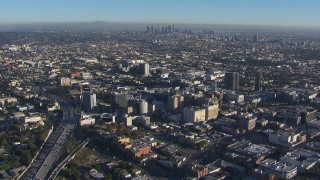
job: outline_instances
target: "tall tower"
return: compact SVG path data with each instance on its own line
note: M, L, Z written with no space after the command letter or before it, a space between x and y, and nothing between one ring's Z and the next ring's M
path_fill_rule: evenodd
M83 106L86 111L89 111L93 109L94 106L95 108L96 104L96 94L93 93L92 95L90 92L84 92L83 95Z
M258 35L254 35L256 36L253 36L253 42L258 42L259 40L259 39Z
M259 71L260 72L256 72L255 77L255 91L262 91L262 87L263 73Z
M149 63L143 63L138 66L140 66L139 70L140 68L140 74L144 76L149 76L150 74L150 70Z
M231 72L233 73L226 73L225 76L225 85L226 89L234 90L238 90L239 88L239 73L235 72Z

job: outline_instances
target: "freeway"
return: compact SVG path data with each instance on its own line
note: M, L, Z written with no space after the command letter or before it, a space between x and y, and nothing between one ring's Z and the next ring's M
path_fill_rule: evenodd
M84 141L79 145L58 165L57 166L52 172L48 179L51 180L55 179L55 178L63 167L72 159L73 159L76 153L81 149L87 145L91 140L92 139L88 139Z
M69 103L63 107L63 118L60 124L56 130L52 133L38 154L35 161L28 168L25 172L19 179L26 180L34 179L45 180L50 170L56 165L63 147L66 142L69 135L71 135L77 124L78 120L77 109L73 107Z

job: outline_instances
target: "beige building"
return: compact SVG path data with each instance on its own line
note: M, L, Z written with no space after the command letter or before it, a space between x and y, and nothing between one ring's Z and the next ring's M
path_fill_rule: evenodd
M168 99L168 106L170 110L175 110L179 108L183 108L184 106L184 96L179 95L175 95L173 96L169 96Z
M291 148L296 146L306 141L306 135L301 132L300 133L296 133L287 131L280 130L273 133L270 133L268 139L270 143L278 145L284 147Z
M183 120L186 122L197 122L206 121L206 110L202 108L194 106L192 107L184 108L183 113Z
M219 113L219 106L218 104L216 105L204 105L203 108L204 108L206 112L206 116L205 117L206 121L211 120L213 120L217 118Z

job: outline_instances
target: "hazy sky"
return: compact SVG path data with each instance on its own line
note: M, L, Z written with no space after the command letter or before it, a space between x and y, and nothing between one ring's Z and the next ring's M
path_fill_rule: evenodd
M0 9L0 23L4 24L11 23L57 22L103 21L116 22L168 23L188 23L211 24L238 24L277 25L320 26L320 0L1 0Z

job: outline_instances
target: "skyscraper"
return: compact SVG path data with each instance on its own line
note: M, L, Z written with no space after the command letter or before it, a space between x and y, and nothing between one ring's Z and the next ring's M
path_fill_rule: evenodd
M149 34L150 30L150 26L147 26L147 31Z
M140 67L139 66L140 72L140 74L144 76L149 76L150 74L150 70L149 63L143 63L139 65Z
M93 109L93 107L97 106L96 105L96 94L93 93L93 94L89 92L84 92L83 95L83 108L87 111L89 111Z
M258 35L254 35L256 36L253 36L253 42L258 42L259 40L259 39Z
M227 89L234 90L238 90L239 88L239 73L235 72L231 72L233 73L226 73L225 76L225 88Z
M151 33L155 32L154 31L154 29L152 25L151 27Z
M262 89L262 84L263 76L262 72L258 71L260 72L256 72L255 77L255 91L261 91Z
M112 97L112 106L114 109L119 108L124 108L128 107L128 100L129 98L127 94L120 93L114 92L113 96Z

